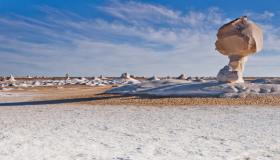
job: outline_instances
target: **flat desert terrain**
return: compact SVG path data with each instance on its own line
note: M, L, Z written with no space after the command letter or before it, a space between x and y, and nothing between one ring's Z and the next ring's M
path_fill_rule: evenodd
M202 160L247 160L251 159L276 160L280 158L280 101L278 96L266 96L235 98L199 98L177 97L160 97L112 94L105 94L106 90L113 89L115 85L98 86L74 85L66 85L62 86L46 86L8 89L0 92L0 159L11 160L58 160L62 159L77 160L166 160L183 160L187 159Z
M0 107L0 159L11 160L59 160L63 159L72 160L149 160L168 160L172 159L177 160L193 159L204 160L221 160L225 159L242 160L254 159L269 160L275 160L280 158L280 108L272 107L265 107L243 106L238 107L230 106L207 107L203 106L164 106L160 107L144 106L118 105L103 106L97 105L49 104L47 105L33 105Z

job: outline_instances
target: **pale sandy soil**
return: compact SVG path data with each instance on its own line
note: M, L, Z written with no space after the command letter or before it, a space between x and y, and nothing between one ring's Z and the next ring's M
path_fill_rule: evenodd
M161 107L143 106L139 107L135 106L115 106L85 105L56 104L52 105L35 105L0 107L0 159L3 160L276 160L280 159L280 108L274 107L259 107L249 106L229 107L221 106L217 107L187 106L169 106Z
M101 93L112 87L65 86L63 87L40 87L8 91L1 91L0 102L0 160L111 160L184 160L188 159L195 160L249 160L253 159L268 160L280 160L280 97L275 97L227 98L166 98L107 95Z
M75 103L97 105L137 105L156 106L169 105L169 106L186 105L241 105L276 106L280 106L280 96L245 97L247 98L198 98L176 97L169 98L167 97L148 97L128 96L103 94L103 92L111 88L112 86L97 87L93 87L78 85L72 85L74 86L54 87L39 87L31 88L20 90L14 90L3 93L19 94L16 96L8 96L0 97L0 105L5 105L4 101L5 102L32 102L38 102L43 101L47 105L49 100L50 104L61 103Z

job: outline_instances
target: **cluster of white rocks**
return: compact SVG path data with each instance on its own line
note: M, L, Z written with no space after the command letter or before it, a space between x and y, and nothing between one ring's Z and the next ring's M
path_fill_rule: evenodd
M29 78L31 79L18 80L12 76L9 77L4 80L0 81L0 90L10 90L14 88L22 88L44 86L54 86L75 85L98 86L114 85L118 86L108 91L106 93L115 94L123 94L142 95L165 96L178 96L201 97L245 97L249 95L280 95L280 79L271 79L265 78L248 81L244 83L228 83L220 82L212 77L187 77L184 73L177 77L159 77L155 75L149 78L143 78L140 80L134 79L131 75L127 73L123 73L120 77L112 78L106 78L102 76L98 77L87 78L83 77L77 78L72 78L66 75L64 79L37 79Z
M103 76L88 78L83 77L75 78L71 78L67 73L64 78L49 78L49 79L45 77L35 77L27 76L23 78L15 78L15 77L11 75L8 77L2 78L0 81L0 90L9 90L12 88L25 88L29 87L50 86L54 86L75 85L100 86L111 85L119 85L117 86L129 85L138 84L142 82L150 81L171 80L176 80L176 79L185 81L186 82L200 82L204 81L204 77L186 77L185 73L180 75L181 76L175 77L169 77L171 76L163 77L160 78L156 75L155 75L149 78L140 78L141 80L136 79L128 73L123 73L120 77L108 78L107 78Z
M228 83L218 82L217 80L213 80L205 78L201 78L195 77L197 78L191 78L187 80L173 79L152 80L148 80L138 84L126 85L111 89L106 93L115 94L143 95L160 96L175 96L198 97L245 97L251 95L255 95L259 96L266 95L280 95L280 80L258 79L250 81L243 83Z
M114 78L107 78L102 76L98 77L88 78L83 77L77 78L72 78L67 74L64 79L51 79L53 78L47 79L36 79L35 77L33 80L31 76L26 79L22 80L18 80L13 76L12 75L6 78L2 78L0 82L0 90L8 90L12 87L16 87L23 88L29 87L48 86L54 86L75 85L79 85L96 86L115 85L134 84L139 83L141 82L133 78L127 73L123 73L120 77Z

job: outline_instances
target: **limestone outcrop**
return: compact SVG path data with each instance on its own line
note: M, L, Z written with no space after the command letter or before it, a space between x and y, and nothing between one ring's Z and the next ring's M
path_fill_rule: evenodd
M10 82L15 82L16 81L13 75L10 75L7 80Z
M225 82L236 83L240 83L244 82L243 78L243 74L246 60L248 56L258 52L262 49L263 45L263 34L261 29L256 24L248 20L247 16L243 16L236 19L224 25L219 29L217 34L216 49L218 51L222 54L228 56L229 60L229 64L219 71L217 77L218 81Z
M185 74L182 74L175 79L183 80L186 80L187 78Z
M157 81L161 79L159 78L158 78L155 74L154 76L147 79L147 80L152 81Z
M122 73L120 78L127 78L125 79L131 78L130 74L128 73Z

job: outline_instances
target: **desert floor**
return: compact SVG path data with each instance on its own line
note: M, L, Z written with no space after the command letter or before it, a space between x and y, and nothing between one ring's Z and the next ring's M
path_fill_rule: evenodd
M0 107L0 159L7 160L60 160L64 159L71 160L168 160L183 160L187 159L212 160L234 159L238 160L242 159L246 160L250 159L275 160L280 158L280 108L274 107L255 107L251 106L229 107L222 106L216 107L165 106L163 107L119 105L102 106L98 105L91 105L50 104L46 105L36 105Z
M59 160L63 159L72 160L168 160L183 160L187 159L202 160L247 160L252 159L271 160L280 159L280 107L279 98L273 97L227 99L203 98L182 98L137 97L103 94L103 92L112 87L63 86L65 87L41 87L7 91L2 91L0 98L0 160Z

